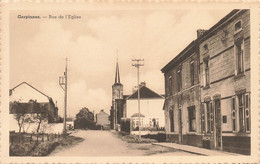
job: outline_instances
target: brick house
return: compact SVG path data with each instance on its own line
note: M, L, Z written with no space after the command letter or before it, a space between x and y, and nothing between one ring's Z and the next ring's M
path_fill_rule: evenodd
M244 154L250 154L250 95L251 91L250 86L250 10L233 10L208 30L197 30L197 39L189 44L186 48L164 67L160 70L164 73L165 79L165 89L166 95L164 107L166 122L165 128L167 141L185 144L212 149L216 149L221 150Z
M203 143L204 147L211 148L245 154L250 154L250 91L251 93L250 84L250 10L234 10L206 32L199 38L200 42L199 48L200 50L200 71L201 85L202 121Z
M165 101L164 105L165 117L166 120L165 125L166 137L167 141L178 143L185 144L202 147L202 141L200 119L200 97L199 68L199 58L198 45L196 40L191 42L188 46L171 61L162 69L165 79Z

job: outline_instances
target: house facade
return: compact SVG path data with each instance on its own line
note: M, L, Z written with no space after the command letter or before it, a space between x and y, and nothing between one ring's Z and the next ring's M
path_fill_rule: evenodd
M107 114L103 109L98 113L96 115L96 125L98 125L108 127L110 124L109 118L109 114Z
M164 107L166 122L165 128L167 141L191 145L211 149L215 149L244 154L250 154L250 133L251 129L250 106L250 96L251 92L250 85L250 10L233 10L208 30L197 30L198 37L162 69L165 77L165 87L166 95Z
M199 67L199 56L198 45L197 41L192 41L186 48L164 67L161 71L164 73L165 83L165 98L164 111L166 120L165 125L166 137L167 141L183 144L187 144L202 147L202 141L201 126L200 122L201 118L200 111L200 90Z
M165 122L165 118L163 110L164 98L162 95L158 94L147 87L145 82L142 82L139 89L140 97L140 117L141 121L140 123L142 128L158 130L164 128ZM126 107L125 109L126 113L125 117L131 119L133 128L139 127L139 122L138 101L138 92L137 89L134 93L126 98Z
M204 147L211 148L245 154L250 154L250 133L251 129L250 120L250 95L251 91L250 86L250 10L234 10L225 17L225 18L210 29L200 38L200 71L201 85L202 121L203 143Z

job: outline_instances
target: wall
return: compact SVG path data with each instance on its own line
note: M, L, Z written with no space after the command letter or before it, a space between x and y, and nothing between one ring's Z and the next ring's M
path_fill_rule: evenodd
M203 102L205 97L211 97L212 101L214 94L221 94L221 114L227 116L227 123L222 124L222 131L232 131L231 122L231 96L236 95L235 91L239 90L242 88L246 89L246 92L250 92L250 18L249 11L246 12L238 16L229 23L221 28L210 37L202 42L200 45L200 50L201 54L200 59L201 85L202 83L201 95L201 99ZM235 71L236 66L235 62L234 31L234 25L238 20L242 20L242 26L244 38L244 59L245 71L244 76L240 77L236 76ZM203 59L206 53L208 54L210 59L209 62L209 66L210 88L203 88L204 81L203 64ZM208 43L208 52L205 52L203 46Z
M43 122L41 126L40 132L44 131L46 133L62 133L63 131L63 123L51 123ZM17 122L14 117L14 114L9 114L9 131L12 131L19 132L19 127ZM36 130L38 125L35 123L33 123L29 125L27 123L24 127L24 130L28 133L32 133L32 132L36 133ZM22 127L22 131L23 133L23 129ZM27 129L28 127L28 131Z
M97 121L96 119L97 125L105 125L110 124L109 119L109 115L105 113L98 113L97 116Z
M30 100L37 100L37 102L49 102L49 101L48 97L45 96L39 92L32 88L26 84L22 84L16 88L12 91L12 95L10 97L10 101L14 101L27 102Z
M175 63L175 67L169 70L165 73L165 87L166 93L165 108L164 106L166 120L165 125L165 129L166 133L167 141L175 142L179 143L179 138L180 130L182 131L183 139L183 143L191 145L201 144L198 142L199 138L195 138L201 134L201 126L200 103L200 96L199 73L199 55L197 51L196 45L193 45L193 49L185 54L180 54L188 56L180 61ZM196 128L195 132L189 132L189 124L188 107L192 107L190 106L195 106L195 110ZM177 71L181 65L181 75L182 85L180 93L178 91L178 82ZM169 113L170 110L173 110L174 116L173 115L174 127L174 132L171 132L170 118ZM190 64L192 60L194 63L194 85L192 85L191 80L191 71ZM170 75L173 78L173 83L171 87L170 86L169 79ZM179 108L181 110L182 129L180 129L180 113ZM190 140L191 136L196 136L189 143L188 140ZM169 90L172 89L172 91Z
M240 14L236 14L234 18L230 19L227 24L222 24L217 30L208 35L210 36L204 38L199 46L200 48L200 58L201 98L202 104L207 99L214 103L214 96L218 94L221 100L221 120L219 120L221 125L222 150L245 154L250 154L250 133L246 133L242 134L241 133L233 132L232 125L232 119L231 115L232 107L232 96L236 96L237 91L245 90L246 94L251 92L250 85L250 19L250 10L243 10ZM244 74L237 74L236 67L235 43L237 36L241 36L244 43ZM209 79L210 83L209 87L205 87L205 76L203 60L208 57L209 59ZM235 25L240 19L242 22L242 31L235 33ZM210 148L214 148L214 136L216 132L212 134L204 134L210 136L209 139L211 144ZM227 116L227 123L223 123L223 116ZM208 51L203 47L207 44L208 46ZM237 109L237 103L236 106Z

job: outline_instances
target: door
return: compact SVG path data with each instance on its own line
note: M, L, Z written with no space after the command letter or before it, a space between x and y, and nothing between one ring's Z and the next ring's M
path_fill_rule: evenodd
M221 149L222 145L221 127L221 108L220 99L216 100L215 101L215 137L214 135L215 141L215 146L217 149Z
M177 109L179 110L179 143L183 143L183 139L181 138L183 138L182 133L182 112L181 108Z

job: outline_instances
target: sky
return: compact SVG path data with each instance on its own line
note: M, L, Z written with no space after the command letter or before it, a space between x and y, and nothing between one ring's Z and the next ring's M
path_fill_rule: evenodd
M65 68L65 58L68 57L68 115L74 117L78 113L81 108L86 107L97 113L103 108L108 114L112 103L112 87L115 77L116 62L118 57L121 83L124 85L124 94L129 96L137 82L136 68L132 66L132 59L144 59L144 65L140 69L140 81L145 81L148 88L160 94L164 94L164 77L160 70L192 41L196 39L196 29L209 29L232 10L225 9L218 10L212 9L205 10L199 9L194 9L190 10L186 9L148 10L141 9L137 10L118 10L97 10L65 11L11 11L10 16L10 89L22 82L25 81L52 98L57 104L59 108L59 115L63 117L64 101L64 93L58 82L59 76L63 76ZM18 19L17 15L37 15L44 16L53 15L58 16L68 14L81 16L81 19Z

